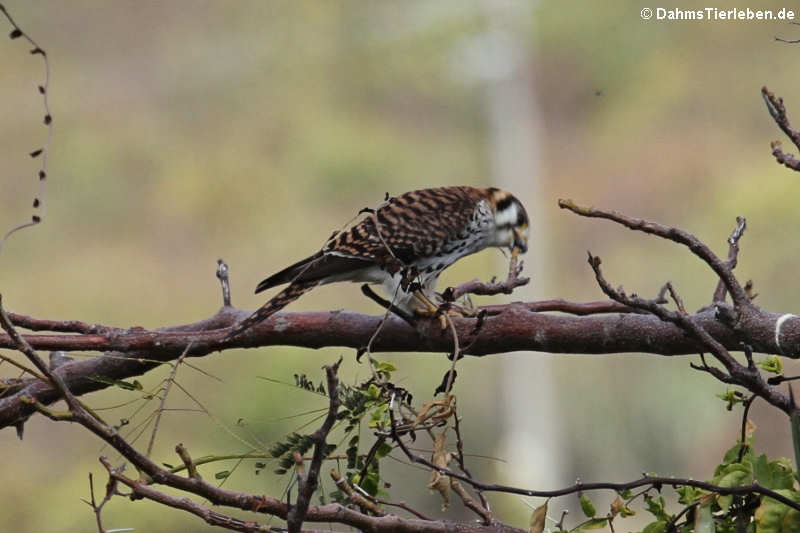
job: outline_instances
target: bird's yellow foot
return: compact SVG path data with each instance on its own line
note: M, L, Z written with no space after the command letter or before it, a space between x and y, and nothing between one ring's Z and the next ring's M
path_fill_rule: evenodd
M437 304L426 295L420 291L414 293L416 300L420 305L413 309L414 313L419 316L431 318L438 316L441 326L443 330L447 328L447 316L464 318L463 317L477 316L477 311L472 305L471 301L467 300L464 306L449 303L446 312L441 309L441 304Z
M421 291L418 290L414 292L415 301L418 305L413 308L414 313L415 315L429 318L438 317L441 325L441 329L446 329L447 325L446 317L441 313L438 305L433 302L430 298Z

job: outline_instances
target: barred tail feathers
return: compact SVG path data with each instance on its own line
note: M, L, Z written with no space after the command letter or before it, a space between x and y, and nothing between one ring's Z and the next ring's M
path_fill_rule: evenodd
M238 336L248 329L267 319L269 317L314 288L320 283L317 279L313 281L299 281L292 283L276 295L248 317L234 326L233 330L225 338L232 338Z

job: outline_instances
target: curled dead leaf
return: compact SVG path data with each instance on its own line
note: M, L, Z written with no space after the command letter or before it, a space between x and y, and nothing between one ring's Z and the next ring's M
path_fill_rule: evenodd
M625 505L624 501L618 496L611 504L610 509L611 517L615 517L624 509Z
M544 530L546 521L547 513L547 501L544 504L536 508L533 512L531 516L530 522L529 533L542 533Z
M436 470L431 471L431 477L428 485L428 489L434 491L439 492L443 500L442 507L443 511L448 508L450 503L450 485L448 476L442 474ZM446 450L446 429L436 436L434 442L434 449L431 460L433 464L440 468L447 468L453 455Z

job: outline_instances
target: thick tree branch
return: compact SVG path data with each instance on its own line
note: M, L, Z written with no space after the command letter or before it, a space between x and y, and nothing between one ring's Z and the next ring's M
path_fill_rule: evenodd
M367 343L383 318L345 311L328 311L276 314L239 337L224 343L225 329L248 315L249 311L224 307L213 317L196 323L153 330L108 328L104 326L92 326L105 334L52 335L42 334L22 335L35 350L93 351L106 352L101 356L64 363L55 370L76 396L109 387L108 383L94 379L119 380L141 375L162 363L176 360L192 342L188 357L200 357L228 348L285 345L313 348L332 346L358 349ZM640 352L670 356L695 354L704 349L702 344L688 336L680 327L614 302L575 303L551 300L486 307L494 314L487 316L477 336L473 336L477 318L453 318L453 323L466 348L465 354L478 356L518 351L594 354ZM755 351L800 358L800 317L769 312L753 307L740 321L739 328L746 332L748 341ZM389 316L372 346L372 352L452 352L452 335L439 329L438 321L423 324L417 331L397 317ZM20 400L29 397L48 405L61 397L49 384L36 379L24 379L6 386L0 399L0 428L15 424L34 413L33 406ZM740 336L718 319L715 311L727 309L723 303L713 309L691 315L691 319L728 350L741 350ZM590 316L572 316L540 313L531 309L604 313ZM16 348L15 343L6 335L0 334L0 348ZM26 318L40 325L46 321ZM625 313L608 313L615 310L629 311Z

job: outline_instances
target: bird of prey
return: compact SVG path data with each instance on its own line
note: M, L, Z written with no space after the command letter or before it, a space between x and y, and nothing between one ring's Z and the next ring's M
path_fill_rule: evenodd
M495 188L475 188L464 185L416 190L390 198L356 225L333 236L320 251L276 273L260 282L255 290L256 294L272 287L288 284L285 288L250 316L234 326L226 338L232 338L264 320L318 285L342 281L381 284L395 307L410 314L435 311L432 301L439 274L459 259L489 247L508 248L515 253L527 251L529 220L524 207L511 193Z

